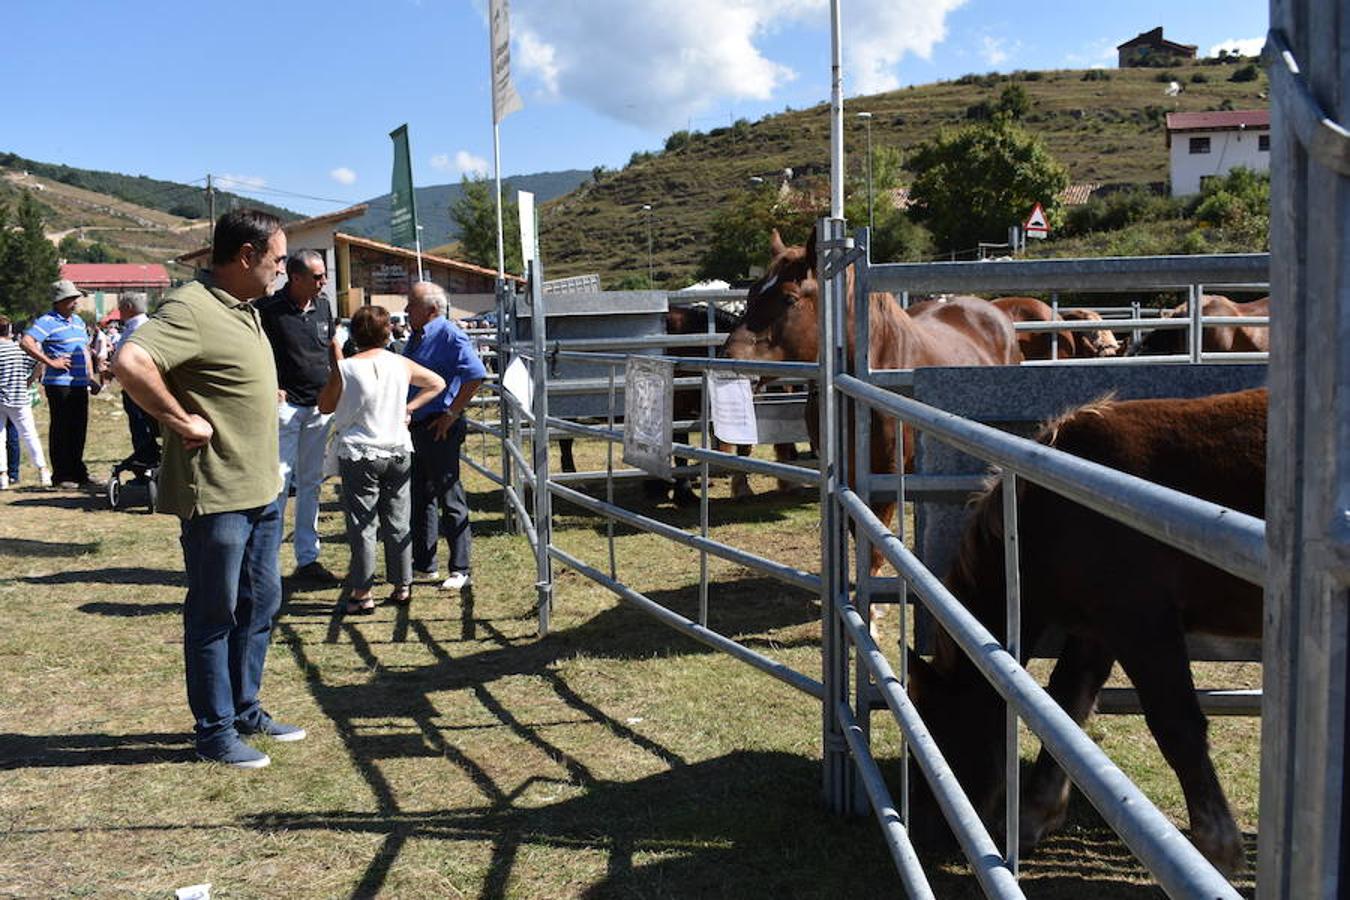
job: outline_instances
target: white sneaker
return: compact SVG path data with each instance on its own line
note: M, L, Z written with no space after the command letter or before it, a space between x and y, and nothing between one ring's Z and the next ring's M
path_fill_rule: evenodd
M438 569L424 570L412 569L412 573L413 580L423 582L429 582L439 580L439 573Z
M7 474L0 474L0 490L7 490L9 487L9 479Z
M51 471L46 468L39 469L39 485L42 487L52 487L52 480Z
M441 590L458 591L470 584L470 578L469 573L465 572L455 571L441 584Z

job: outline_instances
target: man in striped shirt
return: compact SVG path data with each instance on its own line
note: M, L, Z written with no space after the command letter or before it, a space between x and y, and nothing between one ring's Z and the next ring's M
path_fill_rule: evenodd
M85 295L69 280L60 280L51 285L52 310L36 319L22 338L21 346L28 355L45 366L43 384L49 404L50 418L48 445L52 459L53 478L63 489L72 489L91 483L83 459L88 417L88 398L92 386L96 390L89 353L89 338L84 322L76 312L77 301Z

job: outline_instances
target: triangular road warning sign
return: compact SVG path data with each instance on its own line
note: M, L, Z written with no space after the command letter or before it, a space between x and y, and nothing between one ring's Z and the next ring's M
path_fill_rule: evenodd
M1024 224L1025 230L1029 236L1033 234L1043 236L1047 234L1050 230L1046 216L1042 206L1038 201L1035 205L1029 217Z

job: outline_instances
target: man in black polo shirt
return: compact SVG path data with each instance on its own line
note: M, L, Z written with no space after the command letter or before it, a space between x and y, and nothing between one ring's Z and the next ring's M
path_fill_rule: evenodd
M259 304L263 326L271 344L276 362L278 383L285 396L279 403L279 438L282 481L281 506L283 524L288 493L293 484L296 498L293 544L297 576L321 583L335 583L338 579L318 561L320 545L317 529L322 468L331 417L319 412L316 399L329 374L329 344L334 334L334 319L329 302L321 292L327 279L324 257L314 250L300 250L288 258L286 285Z

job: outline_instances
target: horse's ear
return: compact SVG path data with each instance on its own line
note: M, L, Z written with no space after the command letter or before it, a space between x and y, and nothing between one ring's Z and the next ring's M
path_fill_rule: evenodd
M774 259L786 252L786 247L777 228L772 230L770 244L771 254Z
M817 240L816 229L813 225L806 244L805 251L805 257L810 271L814 271L816 267L817 253Z

